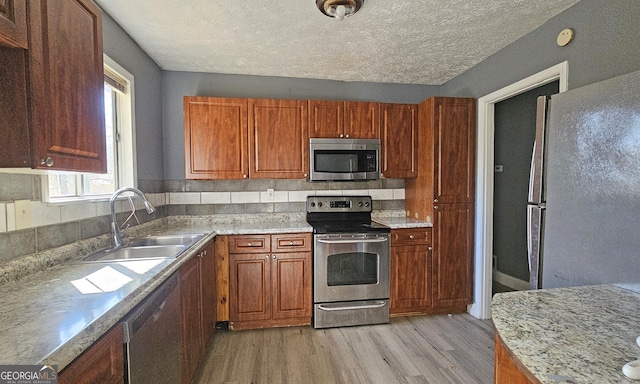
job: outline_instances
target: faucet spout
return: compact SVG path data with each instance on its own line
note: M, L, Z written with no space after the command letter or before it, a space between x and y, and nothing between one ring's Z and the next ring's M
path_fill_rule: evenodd
M155 211L155 207L151 203L146 197L143 192L138 189L130 187L124 187L126 188L121 188L114 192L109 201L111 216L111 228L112 244L113 248L117 248L123 245L122 239L122 235L119 228L116 220L115 203L118 196L122 194L127 192L131 192L139 196L142 200L146 210L150 214Z

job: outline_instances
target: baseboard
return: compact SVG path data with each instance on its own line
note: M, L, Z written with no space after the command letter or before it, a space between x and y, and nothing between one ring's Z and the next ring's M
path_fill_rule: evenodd
M501 284L511 288L515 290L526 290L530 289L529 286L529 282L514 277L493 269L492 274L492 279L497 282Z

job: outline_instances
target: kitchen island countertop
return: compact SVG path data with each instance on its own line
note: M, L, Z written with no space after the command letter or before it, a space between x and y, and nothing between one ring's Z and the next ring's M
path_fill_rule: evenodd
M598 285L503 293L495 294L492 303L492 316L496 331L509 351L529 372L523 372L545 384L554 384L560 382L583 383L637 383L622 374L622 365L640 358L640 348L635 342L640 333L640 296L637 286Z

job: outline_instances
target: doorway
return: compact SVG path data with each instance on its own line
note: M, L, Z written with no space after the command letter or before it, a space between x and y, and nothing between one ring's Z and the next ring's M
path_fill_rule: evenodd
M477 150L475 230L474 269L474 302L469 308L469 313L473 316L480 319L488 319L492 316L490 312L491 298L492 272L493 238L493 207L494 173L494 112L496 103L554 81L559 81L559 92L567 91L568 69L568 62L565 61L478 99Z
M536 115L537 97L542 96L550 96L559 92L559 81L557 80L496 103L494 107L494 170L492 280L492 293L529 289L529 276L526 229L529 175L532 153L536 130Z

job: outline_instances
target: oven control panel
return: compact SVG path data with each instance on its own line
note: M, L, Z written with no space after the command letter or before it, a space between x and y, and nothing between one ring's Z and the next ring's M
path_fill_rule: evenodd
M371 196L307 196L307 212L372 212L372 201Z

